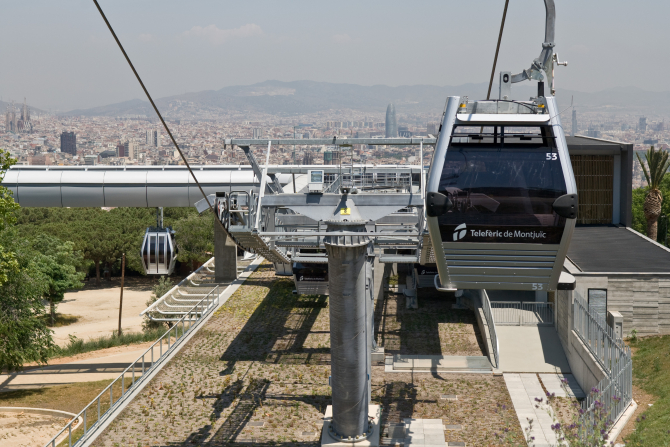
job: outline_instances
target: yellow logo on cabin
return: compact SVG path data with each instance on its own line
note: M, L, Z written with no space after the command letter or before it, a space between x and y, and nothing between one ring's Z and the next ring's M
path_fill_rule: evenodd
M350 208L341 208L340 210L340 214L343 215L350 215L351 213L351 212Z

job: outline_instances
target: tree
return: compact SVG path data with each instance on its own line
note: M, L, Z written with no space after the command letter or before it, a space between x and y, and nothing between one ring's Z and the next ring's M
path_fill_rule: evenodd
M214 219L212 213L206 213L202 215L192 214L174 222L174 229L176 233L176 242L178 249L178 260L181 262L190 262L192 271L195 262L203 263L211 257L214 250Z
M56 304L62 301L67 290L82 288L85 274L76 270L82 265L83 259L80 253L74 250L74 244L68 241L64 242L53 236L44 234L32 241L31 246L35 250L34 261L38 269L45 279L43 297L50 305L51 324L55 325L55 316Z
M0 233L4 233L7 229L12 227L16 221L15 211L20 207L14 202L11 191L4 187L0 187ZM5 283L8 279L9 272L14 270L18 266L13 253L7 250L4 244L0 246L0 284ZM16 162L7 152L0 150L0 183L3 181L5 172Z
M41 317L44 313L44 307L41 298L45 289L45 280L32 258L33 253L26 240L18 235L15 225L16 219L15 213L18 208L12 197L11 191L0 185L0 369L16 370L21 368L24 363L30 361L45 363L55 347L50 329L46 327ZM0 182L4 178L4 174L15 161L5 152L0 150Z
M647 166L642 162L640 155L636 153L639 162L643 170L644 175L648 185L648 189L644 204L644 215L647 222L647 236L653 240L657 240L658 219L661 214L663 197L659 188L670 165L669 155L667 151L656 151L652 145L645 155Z
M40 363L45 363L56 348L52 336L52 332L46 325L43 318L45 311L42 298L47 289L46 285L48 280L42 273L34 261L34 253L26 240L19 237L11 228L0 233L0 244L6 249L11 249L15 262L11 269L6 270L6 280L0 287L0 369L19 370L24 363L32 361Z

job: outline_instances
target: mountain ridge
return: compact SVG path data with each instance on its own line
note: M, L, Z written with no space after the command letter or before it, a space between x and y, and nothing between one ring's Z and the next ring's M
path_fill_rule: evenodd
M269 80L254 84L230 86L219 89L191 92L159 98L154 101L167 118L176 116L169 106L180 101L190 102L197 106L210 111L222 113L230 112L265 113L272 115L294 115L342 109L358 110L369 113L383 113L388 103L394 103L398 113L427 113L441 114L446 98L451 95L466 96L472 99L485 98L487 83L470 83L457 86L407 85L393 87L379 84L370 86L342 83L331 83L305 80L288 82ZM614 87L591 93L564 89L557 89L557 100L560 107L569 106L572 97L576 108L601 108L613 112L652 107L664 112L670 110L670 92L652 92L631 86ZM92 116L153 115L153 110L146 100L134 99L128 101L85 109L78 109L60 114L68 116ZM522 85L515 85L512 90L515 97L525 99L535 95L535 87L529 83ZM497 84L492 89L492 97L497 97Z

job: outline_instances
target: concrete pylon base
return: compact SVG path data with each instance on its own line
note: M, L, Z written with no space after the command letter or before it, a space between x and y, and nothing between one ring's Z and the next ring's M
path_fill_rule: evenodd
M321 437L321 446L338 447L380 447L380 425L381 407L378 405L374 405L370 404L369 409L370 424L372 427L372 433L368 438L355 443L337 441L328 434L332 417L332 405L327 406L324 418L324 422Z

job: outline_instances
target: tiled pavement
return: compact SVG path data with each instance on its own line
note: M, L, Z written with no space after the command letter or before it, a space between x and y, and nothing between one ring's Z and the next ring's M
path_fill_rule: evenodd
M520 424L525 436L529 435L534 438L532 443L536 447L548 447L557 444L557 439L551 427L554 422L550 408L535 401L536 398L541 398L546 404L546 397L539 380L537 374L523 374L507 373L503 375ZM529 420L532 420L532 428L529 434L527 430L531 425ZM535 407L539 404L539 408Z

